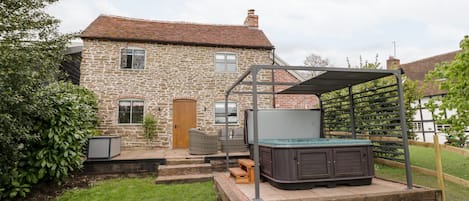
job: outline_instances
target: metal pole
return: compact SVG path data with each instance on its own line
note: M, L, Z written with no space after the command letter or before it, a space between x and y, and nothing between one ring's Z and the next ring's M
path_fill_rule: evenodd
M225 138L226 142L224 143L228 143L229 138L228 135L228 104L228 100L229 94L227 93L225 97ZM225 148L226 158L226 171L229 171L229 152L228 148Z
M320 112L320 138L325 138L324 127L324 114L323 105L320 93L318 96L317 94L318 100L319 98Z
M400 122L402 131L403 145L404 147L405 165L406 172L407 188L412 190L413 186L411 172L410 156L409 151L408 142L407 129L405 113L405 108L403 98L404 100L403 93L402 81L401 72L399 71L395 73L397 83L399 104Z
M255 185L255 197L252 201L263 201L260 197L260 193L259 184L260 178L259 157L258 135L258 111L257 90L257 74L260 70L257 68L253 68L252 71L252 88L253 110L253 121L254 137L253 135L254 141L254 145L253 149L254 153L254 159L255 165L254 169Z
M355 122L354 105L353 95L352 86L349 86L348 89L349 94L350 108L351 127L352 137L354 139L356 139Z

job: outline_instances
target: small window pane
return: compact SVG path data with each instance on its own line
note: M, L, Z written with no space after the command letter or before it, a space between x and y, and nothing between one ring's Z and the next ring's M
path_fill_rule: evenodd
M136 123L142 123L143 121L144 106L144 102L139 100L126 100L122 101L119 101L119 113L118 122L121 123L125 124Z
M144 69L144 55L136 55L134 56L133 69Z
M126 69L144 69L145 57L145 50L124 48L125 49L121 49L121 65L120 63L121 68Z
M217 72L224 72L225 70L225 64L223 63L216 63L215 70Z
M225 123L225 102L218 102L216 103L215 104L215 123L217 124L221 124ZM237 113L237 103L233 102L229 102L228 105L228 123L232 124L236 124L238 120Z
M216 60L220 60L221 61L225 60L225 55L223 54L216 54Z
M229 72L236 72L237 68L236 69L236 64L227 64L226 67L226 71Z
M217 53L215 56L215 71L218 72L236 72L237 70L236 59L236 55L231 53Z
M119 115L118 122L121 123L130 123L130 119L131 103L130 101L119 101Z
M228 54L226 57L227 60L230 61L235 61L236 60L236 56L232 54Z

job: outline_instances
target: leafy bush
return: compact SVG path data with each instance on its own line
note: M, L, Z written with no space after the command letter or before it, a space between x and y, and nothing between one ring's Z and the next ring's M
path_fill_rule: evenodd
M151 142L153 138L157 131L157 127L158 123L157 119L151 114L146 114L143 121L144 135L147 140L149 145L151 146Z
M43 181L54 181L59 183L73 171L81 167L84 154L82 152L83 147L86 143L88 137L93 135L96 131L97 119L97 103L95 95L91 92L85 89L70 83L59 82L48 85L34 94L36 113L33 118L33 124L32 133L36 133L38 137L18 146L22 149L23 155L15 162L15 166L9 171L10 177L8 182L3 181L0 192L0 197L14 197L18 195L25 196L33 184Z

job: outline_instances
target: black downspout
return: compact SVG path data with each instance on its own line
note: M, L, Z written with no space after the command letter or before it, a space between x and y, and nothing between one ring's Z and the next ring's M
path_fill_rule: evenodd
M320 110L320 138L325 138L324 127L324 114L323 105L321 97L321 94L317 94L316 96L317 96L319 100Z

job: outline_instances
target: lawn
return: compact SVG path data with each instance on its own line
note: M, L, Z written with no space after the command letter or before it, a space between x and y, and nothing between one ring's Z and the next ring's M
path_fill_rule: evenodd
M446 201L467 201L469 196L469 189L463 186L455 184L449 182L445 182L446 192ZM376 176L388 179L396 180L404 182L406 181L405 173L404 169L390 167L378 164L375 164L375 170ZM413 183L416 184L433 188L438 188L438 185L436 177L426 175L414 172L412 173Z
M441 150L441 154L444 173L448 174L462 178L469 181L469 157L464 157L459 154ZM435 153L433 148L429 148L416 146L410 146L410 152L411 164L416 166L423 167L429 169L435 170Z
M213 182L208 182L185 184L176 184L168 185L160 184L158 185L154 184L155 177L147 177L145 178L129 178L113 179L100 182L88 189L80 189L70 190L66 192L55 200L58 201L81 201L85 200L90 201L107 201L111 200L122 201L133 201L137 200L142 201L216 201L216 194L213 187Z

